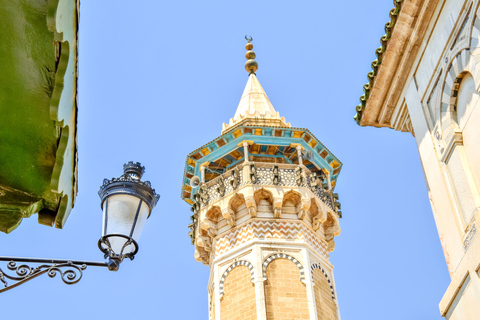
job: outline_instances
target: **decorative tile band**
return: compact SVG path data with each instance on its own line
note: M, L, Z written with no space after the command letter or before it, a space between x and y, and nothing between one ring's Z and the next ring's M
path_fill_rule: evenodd
M335 299L335 297L333 285L330 279L325 271L320 265L319 263L315 263L311 265L312 279L313 281L313 273L314 269L317 269L321 271L327 279L329 285L331 290L331 296L334 301Z
M287 259L293 262L298 268L300 272L300 280L304 282L305 278L304 268L298 260L291 256L287 254L281 253L277 253L272 255L271 255L263 262L262 269L262 274L265 279L267 278L267 273L266 275L267 268L270 262L276 259L281 258Z
M229 251L249 241L258 239L263 240L271 240L276 239L280 240L303 241L313 247L317 253L328 259L327 246L326 242L321 239L321 236L310 230L301 222L277 221L264 221L254 220L246 224L239 229L235 229L216 240L215 249L215 253L217 256Z
M235 262L227 268L222 277L220 281L219 290L220 296L224 296L224 283L227 276L235 267L240 266L245 266L249 268L251 275L251 279L252 283L254 280L254 276L253 265L249 262L245 260L241 260Z

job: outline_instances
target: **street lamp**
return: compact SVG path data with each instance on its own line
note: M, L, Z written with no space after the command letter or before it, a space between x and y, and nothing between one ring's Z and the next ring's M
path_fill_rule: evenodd
M7 291L39 276L46 273L51 279L59 273L64 283L69 284L77 283L82 278L82 271L88 266L108 267L110 271L117 271L121 262L126 258L133 259L139 248L137 243L146 221L159 198L149 181L142 181L141 178L146 169L139 163L129 162L123 165L124 174L117 178L105 179L99 191L103 213L103 227L102 236L98 242L99 249L104 253L104 257L109 259L108 262L28 258L10 257L0 257L0 261L8 261L7 268L13 274L7 274L0 268L0 282L4 283L4 288L0 289L0 293ZM41 264L35 267L25 264L18 264L24 262ZM12 280L14 284L9 284L7 280Z
M144 182L140 180L146 169L138 163L130 162L124 165L124 173L120 178L104 179L103 184L100 188L99 193L101 200L101 206L103 210L103 233L98 243L99 249L105 254L105 258L109 257L108 268L113 271L118 270L120 264L124 258L129 258L133 260L134 256L138 251L138 246L137 241L140 236L146 221L159 198L152 187L149 181Z

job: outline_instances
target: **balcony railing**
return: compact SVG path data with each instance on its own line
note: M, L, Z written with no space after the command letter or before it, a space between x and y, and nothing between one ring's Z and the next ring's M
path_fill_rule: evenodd
M199 193L202 205L209 205L223 197L246 185L259 185L273 187L302 187L307 188L329 207L334 210L333 200L331 195L324 190L322 186L322 179L315 177L309 169L302 165L266 163L258 162L244 163L209 181L199 188L198 195ZM243 175L244 166L248 166L248 174ZM245 176L250 178L244 179ZM252 173L252 165L254 166Z

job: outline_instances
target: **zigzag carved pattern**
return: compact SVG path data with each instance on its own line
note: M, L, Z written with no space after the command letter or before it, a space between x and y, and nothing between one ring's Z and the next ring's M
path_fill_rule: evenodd
M319 236L314 233L301 223L277 221L252 221L240 228L226 234L216 241L215 250L216 255L220 255L233 249L238 246L251 240L258 239L264 240L267 239L277 239L295 241L303 241L311 245L319 253L328 259L327 247L326 243L319 238Z

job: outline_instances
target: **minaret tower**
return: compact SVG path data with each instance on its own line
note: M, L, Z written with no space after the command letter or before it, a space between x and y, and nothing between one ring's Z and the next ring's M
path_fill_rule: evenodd
M336 297L332 265L328 254L335 249L334 237L340 234L339 218L341 214L337 195L333 191L342 164L309 130L291 127L275 110L255 74L258 68L250 37L246 46L247 51L245 68L250 75L234 116L223 128L221 136L192 152L187 157L182 194L182 198L191 205L193 211L190 235L195 248L195 259L211 268L209 287L209 320L279 320L308 319L335 320L340 319Z

